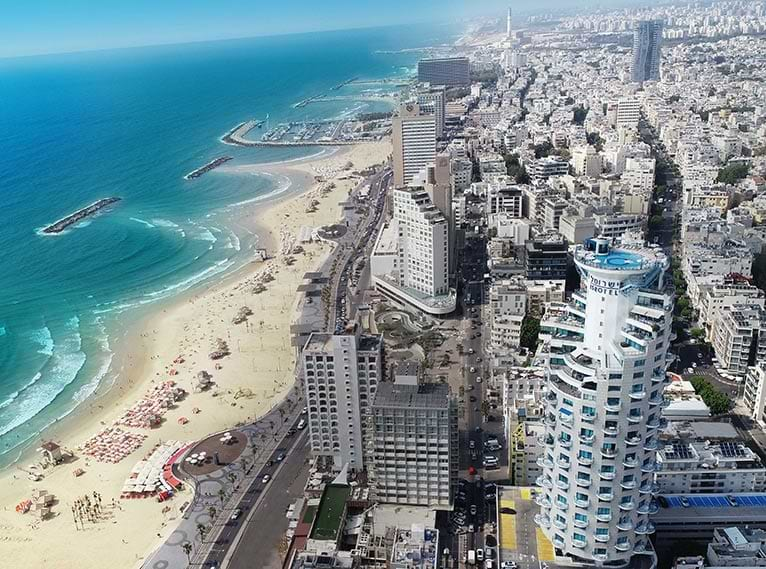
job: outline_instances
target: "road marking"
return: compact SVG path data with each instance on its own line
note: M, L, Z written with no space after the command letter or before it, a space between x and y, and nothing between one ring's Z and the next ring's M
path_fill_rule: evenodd
M524 500L531 500L532 498L531 493L531 489L527 488L521 488L520 491L521 499Z
M499 521L500 527L501 548L513 551L517 550L516 519L515 514L507 514L501 513ZM515 506L515 500L500 500L500 508L509 508L513 509Z
M555 559L554 549L551 542L540 528L536 528L537 554L539 561L554 561Z

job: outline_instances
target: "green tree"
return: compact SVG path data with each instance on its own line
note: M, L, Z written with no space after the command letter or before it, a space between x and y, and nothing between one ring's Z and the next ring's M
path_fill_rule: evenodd
M756 286L762 290L766 290L766 254L757 254L753 262L752 269L753 282Z
M534 149L535 158L537 159L549 156L553 150L553 146L550 142L546 141L539 144L534 145L533 149Z
M696 340L701 340L705 337L705 333L704 329L697 327L695 327L690 330L690 336Z
M749 164L745 163L732 163L719 170L716 181L720 183L731 184L735 184L740 180L746 177L749 171Z
M520 342L521 346L529 349L530 350L535 350L537 346L540 329L540 319L528 315L523 319L520 334Z
M652 228L656 228L661 225L663 221L663 217L660 215L654 215L650 218L649 223L649 224Z
M192 545L190 542L185 542L182 544L182 548L185 553L187 557L187 565L190 565L191 561Z
M586 109L581 105L573 109L573 116L572 123L578 125L583 125L588 113L588 109Z
M702 376L692 376L689 380L697 393L708 407L713 415L719 415L727 412L731 410L733 403L729 396L719 391L706 379Z

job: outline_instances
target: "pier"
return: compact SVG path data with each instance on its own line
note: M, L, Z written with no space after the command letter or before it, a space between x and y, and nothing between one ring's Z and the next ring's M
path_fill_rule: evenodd
M195 179L229 161L234 158L230 156L223 156L217 158L185 175L183 179L190 180Z
M43 233L50 234L60 233L70 226L86 218L95 214L108 206L120 201L123 198L117 197L110 197L101 199L85 207L74 212L46 227L42 231Z

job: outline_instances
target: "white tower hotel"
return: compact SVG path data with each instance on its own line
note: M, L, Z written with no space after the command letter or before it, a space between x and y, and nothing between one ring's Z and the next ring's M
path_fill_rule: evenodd
M655 529L648 516L656 511L654 475L656 451L671 334L673 294L663 281L670 262L659 249L635 245L612 246L607 239L592 239L576 248L574 258L583 283L562 315L542 321L542 331L549 336L543 350L546 361L545 419L544 454L538 461L544 472L535 482L542 488L536 499L541 509L535 520L560 552L581 562L621 566L637 553L653 554L648 537Z

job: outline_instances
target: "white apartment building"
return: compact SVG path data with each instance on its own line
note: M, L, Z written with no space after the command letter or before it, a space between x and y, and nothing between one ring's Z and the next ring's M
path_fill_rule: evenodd
M499 213L489 217L489 226L495 228L497 232L497 237L501 239L508 239L516 246L520 246L530 239L531 233L531 223L526 219L519 219L508 213Z
M722 442L674 440L668 442L657 454L658 469L654 479L662 494L720 493L724 494L735 493L763 492L766 488L766 470L757 454L741 442Z
M429 164L434 162L436 151L436 118L434 114L422 114L418 103L401 103L398 114L392 118L392 135L394 183L397 188L408 185L417 174Z
M712 330L714 323L720 319L723 307L738 304L756 304L763 308L765 300L763 291L750 284L740 284L729 283L725 284L717 284L702 288L698 305L699 313L699 320L709 336Z
M634 158L630 157L626 159L625 169L622 175L622 180L631 190L638 191L650 192L654 189L655 173L655 158Z
M646 223L646 217L642 215L624 214L604 214L595 216L596 222L596 228L598 236L603 238L614 239L620 238L627 233L643 233L644 227Z
M517 186L511 186L504 184L489 184L486 194L486 213L489 215L500 213L504 213L513 218L519 218L523 217L522 212L523 200L521 187Z
M559 230L559 223L561 218L569 204L567 201L561 198L550 198L545 201L544 206L544 215L543 224L546 229Z
M592 217L581 217L573 208L569 208L560 216L558 229L559 233L571 243L581 243L586 239L596 236L596 220Z
M739 304L723 307L720 317L713 325L711 342L722 368L735 375L744 375L748 367L757 361L766 361L766 311L763 307L756 304Z
M669 261L660 251L635 245L611 246L607 239L596 239L574 249L575 264L581 275L581 289L574 293L565 315L544 319L541 326L548 338L540 352L545 359L547 382L545 397L546 453L541 462L544 473L535 481L541 489L536 499L541 509L535 520L556 548L570 556L599 563L627 563L633 555L652 550L647 538L655 529L648 516L660 509L652 496L656 489L653 479L656 463L657 440L671 333L673 294L664 284Z
M751 418L762 426L766 424L766 362L760 361L753 366L749 367L746 373L743 396L743 401L750 413Z
M418 291L428 296L440 296L448 293L448 264L449 252L448 221L432 202L427 192L423 188L395 189L394 196L394 217L397 221L399 232L399 281L401 285Z
M332 458L335 470L339 470L345 465L354 470L364 469L364 449L362 443L362 418L369 414L371 402L382 374L382 335L364 335L358 327L345 334L311 333L301 353L311 449L314 456L323 456Z
M527 303L527 313L539 316L543 314L550 303L560 303L564 301L565 297L565 280L525 280Z
M622 127L635 128L638 126L641 108L640 102L635 98L629 97L631 98L621 98L617 103L615 126L618 128Z
M532 179L539 182L555 176L562 176L568 174L568 162L556 156L548 156L534 161L533 168L531 174Z
M542 473L542 469L537 462L544 456L545 447L538 440L544 435L545 425L540 422L523 421L517 424L510 437L511 474L511 484L518 486L530 486Z
M522 279L508 279L494 282L490 290L490 347L493 353L500 353L519 348L522 322L526 313L527 300L525 283Z
M379 383L369 414L368 430L369 436L368 450L371 457L370 474L374 499L384 503L418 505L441 509L450 507L458 473L459 460L458 449L458 422L457 407L446 384L414 384L395 382Z
M572 150L570 162L575 174L579 176L597 177L601 174L602 166L601 156L598 154L593 146L588 145L576 147Z
M561 191L545 186L534 186L529 185L522 186L523 200L523 211L525 216L534 223L543 224L545 213L545 201L550 198L556 198L562 195Z

